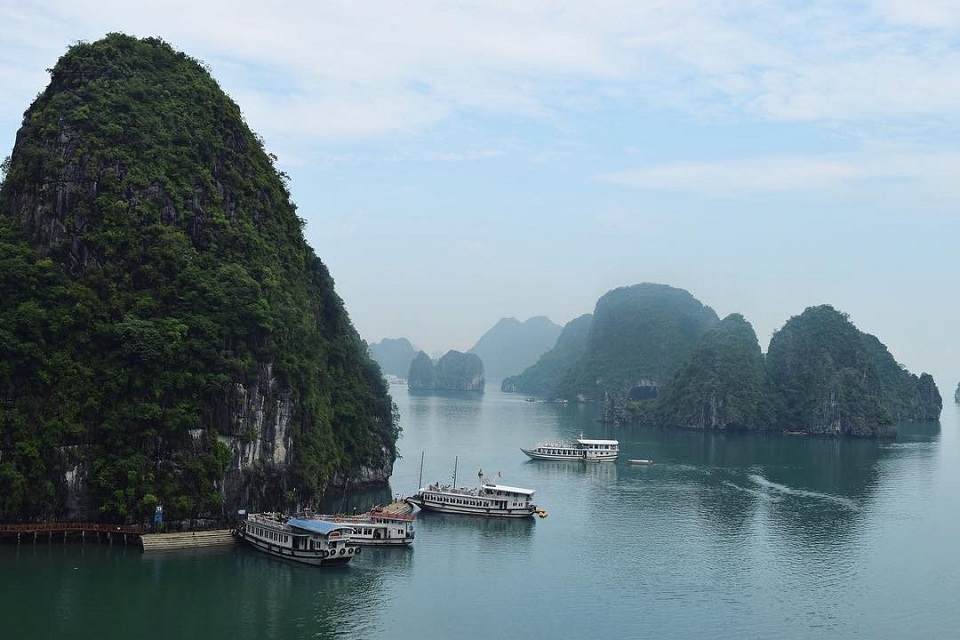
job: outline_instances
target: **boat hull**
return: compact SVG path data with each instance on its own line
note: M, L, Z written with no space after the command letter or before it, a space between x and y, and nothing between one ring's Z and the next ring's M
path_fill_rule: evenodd
M352 536L352 539L359 544L365 546L392 547L410 547L413 543L413 539L407 539L403 540L397 539L383 539L367 538L359 536Z
M521 451L530 458L536 460L563 461L583 461L584 459L583 454L573 455L566 455L548 454L537 451L533 449L527 449L521 448Z
M503 518L519 518L530 517L536 514L536 506L501 509L493 507L479 507L439 503L424 499L418 496L407 497L407 502L418 507L422 510L440 513L446 513Z
M559 454L547 453L533 449L520 448L522 452L532 459L537 460L560 461L575 461L598 462L612 462L616 460L618 454L596 454L580 452L573 454Z
M255 549L268 555L290 561L317 567L337 566L344 565L361 553L359 548L351 548L341 549L342 553L332 553L326 550L297 550L273 544L247 534L243 529L235 530L235 536L244 543Z

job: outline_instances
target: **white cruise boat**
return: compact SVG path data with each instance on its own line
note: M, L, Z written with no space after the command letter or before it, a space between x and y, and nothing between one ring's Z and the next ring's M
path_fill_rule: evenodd
M589 462L616 461L619 453L619 444L617 440L595 439L589 439L583 438L581 433L581 437L572 442L548 443L541 443L530 449L521 448L522 452L532 459L539 460L581 460Z
M380 546L408 546L413 543L415 536L415 516L408 511L413 508L406 503L394 503L384 506L375 506L367 513L352 515L321 515L315 517L331 522L345 524L354 530L349 537L355 542L361 545Z
M349 524L316 519L285 518L272 514L249 514L234 531L234 535L259 550L274 556L315 566L325 566L345 564L361 552L361 547L353 538L355 528Z
M501 517L516 518L533 516L546 517L547 512L532 502L535 490L504 485L488 482L483 479L483 473L481 469L478 475L481 483L478 488L458 488L454 486L433 484L421 488L413 495L405 500L423 510L439 512L478 515L490 517Z

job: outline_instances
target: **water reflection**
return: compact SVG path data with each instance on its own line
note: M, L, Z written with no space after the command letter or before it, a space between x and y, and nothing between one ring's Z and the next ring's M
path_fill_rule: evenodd
M366 512L376 505L387 505L399 496L391 490L389 483L386 487L358 490L351 490L334 492L323 501L317 511L321 513L330 514L343 513L348 514Z
M425 390L413 389L408 387L407 392L409 396L420 398L437 398L456 401L463 400L471 402L482 401L484 398L484 393L480 391L455 391L433 390Z
M344 567L315 568L276 559L255 550L237 546L143 554L137 550L95 545L51 545L0 549L0 590L4 595L4 638L68 637L126 638L133 637L199 638L344 637L344 621L349 619L352 637L376 637L386 630L374 614L375 603L385 601L384 570L409 572L409 553L387 554L365 553Z
M490 541L496 543L508 542L512 546L519 543L528 545L536 526L535 517L513 518L501 518L459 514L434 513L427 511L418 511L418 539L415 546L423 539L434 539L441 538L449 540L451 535L459 543L469 540Z
M617 482L617 465L612 462L585 462L581 460L558 461L554 460L535 460L529 459L524 464L524 468L537 478L553 478L574 476L608 483Z
M683 497L677 502L664 495L664 502L672 509L694 508L697 517L712 528L727 535L739 535L760 524L769 534L816 543L828 541L832 544L849 539L877 489L897 480L883 475L913 469L930 470L930 464L917 464L935 456L939 433L939 422L901 424L898 441L838 439L772 434L749 434L659 430L647 430L620 447L631 457L641 451L656 463L642 472L632 469L628 479L659 484L659 492L672 485L673 492Z

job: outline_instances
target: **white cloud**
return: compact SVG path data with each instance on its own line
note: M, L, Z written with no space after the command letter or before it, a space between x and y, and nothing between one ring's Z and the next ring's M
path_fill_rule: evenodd
M960 27L960 2L953 0L877 0L874 4L874 9L885 21L937 30L954 29Z
M481 149L479 150L457 151L443 151L429 152L426 157L426 160L442 162L465 162L489 159L503 156L506 152L492 149Z
M944 197L960 198L960 185L955 186L955 177L960 170L960 153L881 152L874 149L868 153L838 156L773 156L711 162L692 162L655 165L598 175L593 179L639 189L698 192L717 195L731 195L768 192L814 191L879 181L907 181L925 185L925 191L938 191Z
M0 10L0 61L8 78L6 111L15 103L21 113L41 85L29 87L74 41L98 39L111 30L161 38L206 63L265 137L296 135L312 138L350 138L419 130L457 114L477 112L549 119L566 108L588 109L600 95L616 95L636 107L670 107L703 114L723 112L775 120L829 122L941 117L954 123L960 108L960 81L955 73L960 56L955 43L960 13L952 2L881 0L861 8L833 2L790 3L786 2L706 3L689 0L636 2L630 1L489 3L440 1L275 3L249 1L153 2L27 0Z
M829 187L858 176L859 172L856 166L849 161L798 157L773 157L730 161L695 163L681 163L644 167L596 176L597 180L643 189L704 192L714 194L797 190Z

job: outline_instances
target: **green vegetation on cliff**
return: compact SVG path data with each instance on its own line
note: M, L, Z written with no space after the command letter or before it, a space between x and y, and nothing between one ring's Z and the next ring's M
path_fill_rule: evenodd
M420 351L411 366L408 378L408 389L418 391L459 391L484 392L485 383L483 363L477 355L450 350L434 364L424 352Z
M938 419L943 404L932 377L925 373L918 377L907 372L874 336L859 331L844 314L827 305L809 308L790 320L772 337L766 358L761 353L751 326L737 313L725 319L719 328L706 332L689 359L664 388L658 400L624 405L626 418L637 424L658 424L702 429L783 430L813 434L887 437L895 435L895 421Z
M920 421L938 419L942 410L942 399L932 377L927 372L917 376L912 374L896 361L885 346L873 335L861 333L861 338L879 377L882 391L882 403L895 421L910 420Z
M663 388L657 402L657 422L662 425L706 429L726 429L753 430L766 428L771 422L771 407L767 391L764 358L752 326L739 314L730 314L717 327L707 330L700 338L689 357Z
M335 474L363 467L391 467L396 454L397 427L386 385L349 319L326 268L303 239L302 228L282 175L232 103L201 64L159 40L112 34L97 42L72 46L51 71L51 82L24 114L0 193L0 518L61 517L69 511L117 521L140 519L162 501L169 518L219 515L225 509L223 479L232 456L223 435L270 439L252 427L256 416L235 409L253 389L261 389L293 414L270 417L289 426L289 432L268 435L289 438L289 465L271 468L267 441L253 464L272 487L248 487L245 493L274 508L295 489L300 500L319 496ZM79 497L71 497L67 478L79 474L87 479Z
M731 314L720 323L714 312L686 291L662 285L646 283L614 290L599 298L593 316L584 316L566 326L555 347L520 375L503 380L502 390L580 401L604 401L603 420L625 425L727 430L785 430L814 434L886 437L895 435L895 421L939 419L943 401L930 374L912 375L900 365L878 339L855 328L846 315L827 305L812 307L787 322L772 338L765 357L751 325L739 314Z
M847 316L828 305L807 308L802 314L789 319L772 337L767 354L767 373L778 403L777 424L784 429L816 434L865 436L894 436L895 427L889 411L885 408L883 390L873 360L860 331L850 322Z
M701 303L687 291L660 284L644 283L609 291L598 300L584 353L579 362L569 370L557 387L556 395L570 399L579 397L602 401L604 394L625 395L635 385L661 386L672 375L688 356L702 333L720 321L715 312Z
M436 372L434 364L430 357L424 351L419 351L411 363L407 375L408 387L413 388L432 389L436 388Z

